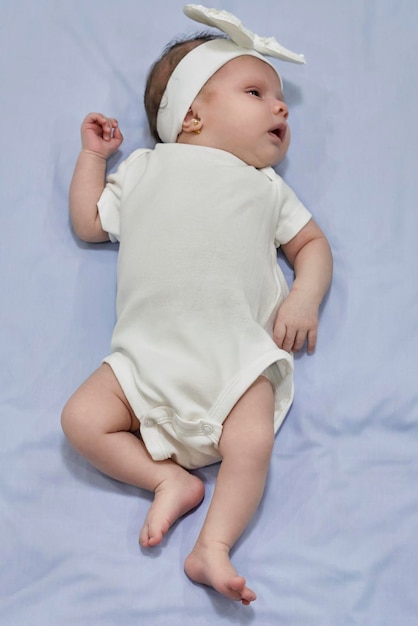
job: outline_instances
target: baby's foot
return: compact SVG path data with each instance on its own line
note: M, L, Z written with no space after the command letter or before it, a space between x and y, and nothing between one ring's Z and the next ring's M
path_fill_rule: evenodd
M187 558L185 564L185 572L195 582L206 585L211 586L220 593L233 600L240 601L246 606L256 599L256 595L251 589L246 586L246 579L238 575L231 563L229 557L229 551L226 545L215 542L208 544L204 544L198 541L190 555Z
M140 544L144 547L153 547L160 543L167 532L174 522L199 504L202 500L204 496L204 485L200 479L184 470L181 470L172 477L163 481L156 489L154 500L149 510L139 536Z

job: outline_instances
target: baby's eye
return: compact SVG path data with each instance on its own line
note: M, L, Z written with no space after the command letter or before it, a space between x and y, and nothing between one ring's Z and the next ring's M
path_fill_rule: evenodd
M261 96L261 92L257 89L249 89L247 92L248 94L253 95L257 97L259 97Z

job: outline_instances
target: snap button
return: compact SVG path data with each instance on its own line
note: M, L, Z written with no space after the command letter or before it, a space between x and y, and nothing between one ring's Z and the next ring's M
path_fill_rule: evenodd
M154 426L154 420L151 418L146 418L144 421L144 426L149 428Z
M209 424L206 424L202 425L202 430L203 434L208 435L212 434L214 430L213 426L212 426Z

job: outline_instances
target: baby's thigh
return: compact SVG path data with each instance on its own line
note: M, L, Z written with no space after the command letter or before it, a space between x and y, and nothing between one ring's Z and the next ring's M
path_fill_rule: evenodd
M109 365L105 364L95 371L77 390L68 401L64 408L62 416L62 424L64 432L69 436L69 431L76 431L81 430L85 435L90 432L95 434L123 431L136 431L139 427L139 422L133 412L113 371Z

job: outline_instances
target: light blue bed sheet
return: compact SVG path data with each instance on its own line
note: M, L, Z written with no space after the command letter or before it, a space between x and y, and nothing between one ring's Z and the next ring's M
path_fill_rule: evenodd
M291 112L292 148L279 171L310 209L330 239L335 257L335 279L323 309L316 355L296 357L296 399L277 438L265 496L254 520L234 550L233 562L259 596L250 608L228 601L207 588L192 584L183 573L183 561L195 541L212 493L218 466L199 470L208 494L200 508L173 527L159 548L141 551L136 538L151 499L147 494L104 477L76 455L65 442L58 422L64 401L107 354L113 324L117 250L114 245L83 245L72 234L68 220L67 191L78 151L80 122L90 109L118 117L125 138L122 153L112 160L111 167L136 147L151 145L142 108L142 93L148 67L171 37L197 29L182 13L180 0L42 0L2 0L0 25L1 109L1 260L0 495L0 625L9 626L189 626L231 624L269 626L415 626L418 622L418 118L418 3L414 0L312 0L213 1L213 6L234 12L256 33L276 36L286 46L307 56L305 67L278 62Z

